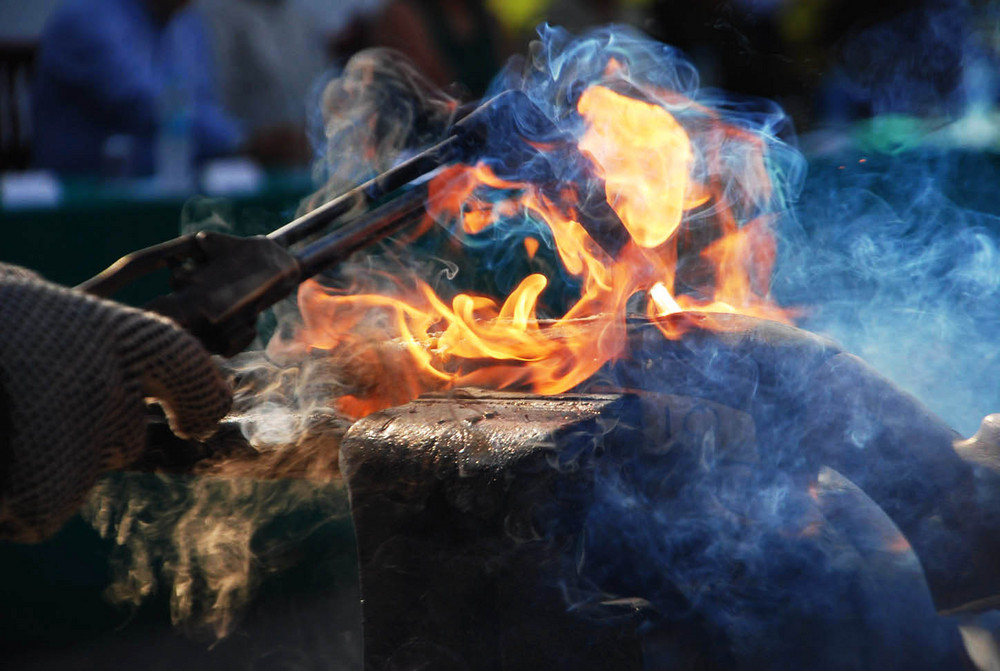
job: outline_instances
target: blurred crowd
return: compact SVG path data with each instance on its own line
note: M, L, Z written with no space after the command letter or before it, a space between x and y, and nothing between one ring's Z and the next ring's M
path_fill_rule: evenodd
M31 166L64 175L99 173L108 176L177 175L210 159L242 154L267 167L307 165L311 157L307 128L323 82L355 52L374 45L400 49L434 83L468 99L482 94L511 49L506 32L483 2L458 0L329 1L308 0L65 0L52 11L39 38L31 92Z
M431 81L462 100L479 97L510 54L526 51L534 26L544 20L576 32L607 23L628 24L681 49L696 63L705 85L775 100L789 112L799 131L884 113L947 115L977 99L992 104L1000 22L993 2L954 0L705 0L682 2L664 0L268 0L61 0L48 17L37 42L32 74L30 166L69 175L133 176L180 173L211 158L243 155L266 167L306 166L312 159L308 131L323 83L357 50L380 45L402 51Z

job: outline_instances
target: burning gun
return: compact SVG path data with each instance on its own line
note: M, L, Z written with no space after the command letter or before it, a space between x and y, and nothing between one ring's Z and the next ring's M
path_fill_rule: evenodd
M257 314L294 292L300 283L414 223L423 215L427 192L425 177L446 164L473 159L485 145L489 128L498 122L497 115L536 109L522 92L506 91L473 109L459 108L447 138L395 167L358 186L267 235L247 237L208 232L189 234L127 255L77 288L100 297L111 297L129 284L157 270L169 269L172 292L152 301L144 307L171 318L197 337L211 352L230 357L246 348L255 337ZM341 225L323 236L310 240L338 221ZM513 121L509 116L500 123Z

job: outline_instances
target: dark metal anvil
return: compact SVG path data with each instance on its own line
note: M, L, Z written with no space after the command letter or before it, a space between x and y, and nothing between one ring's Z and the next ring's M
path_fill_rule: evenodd
M946 424L861 361L816 335L774 323L733 317L723 333L693 328L679 341L667 341L651 322L630 323L628 356L610 365L576 393L552 396L466 390L433 395L368 416L352 425L341 446L341 469L347 481L358 542L364 617L366 669L894 668L955 668L963 654L954 622L938 613L1000 594L999 480L982 441L963 442Z

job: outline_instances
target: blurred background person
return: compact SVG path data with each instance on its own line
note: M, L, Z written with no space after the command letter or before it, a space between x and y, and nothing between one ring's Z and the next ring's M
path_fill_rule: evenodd
M806 51L806 47L816 40L830 3L826 0L800 4L791 0L704 0L688 3L659 0L651 6L651 21L647 29L653 37L683 50L695 63L703 86L720 88L726 92L768 98L778 101L800 127L807 122L811 103L811 86L820 69L819 54Z
M633 0L626 2L619 0L554 0L549 6L546 12L546 19L550 24L563 27L572 32L579 33L598 26L614 23L631 25L638 28L643 28L645 13L650 3L644 0Z
M316 103L318 97L310 94L330 64L327 37L313 17L292 0L198 0L197 7L202 11L209 26L220 88L220 97L227 111L238 119L252 136L258 138L257 152L267 154L273 163L298 164L308 161L310 154L305 131L308 102Z
M246 139L240 124L222 109L216 95L209 44L203 22L184 0L66 0L50 17L41 33L33 99L34 163L37 167L70 174L93 173L109 160L109 153L128 166L120 171L132 175L149 174L171 161L177 171L190 168L181 164L236 152Z
M366 48L372 46L371 29L374 19L386 4L386 0L292 0L304 13L308 14L316 30L322 34L329 59L337 66L342 66L353 54Z
M511 51L497 19L482 0L396 0L388 3L375 19L372 29L372 39L375 45L393 48L405 54L422 73L441 88L457 85L473 96L481 97Z

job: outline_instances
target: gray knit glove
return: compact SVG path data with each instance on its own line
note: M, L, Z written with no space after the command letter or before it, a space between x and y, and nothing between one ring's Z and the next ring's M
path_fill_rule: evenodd
M35 542L53 533L74 513L101 472L129 465L145 447L145 396L161 401L174 432L183 437L206 437L230 408L231 394L226 382L198 341L166 318L52 284L25 270L0 264L0 539Z

